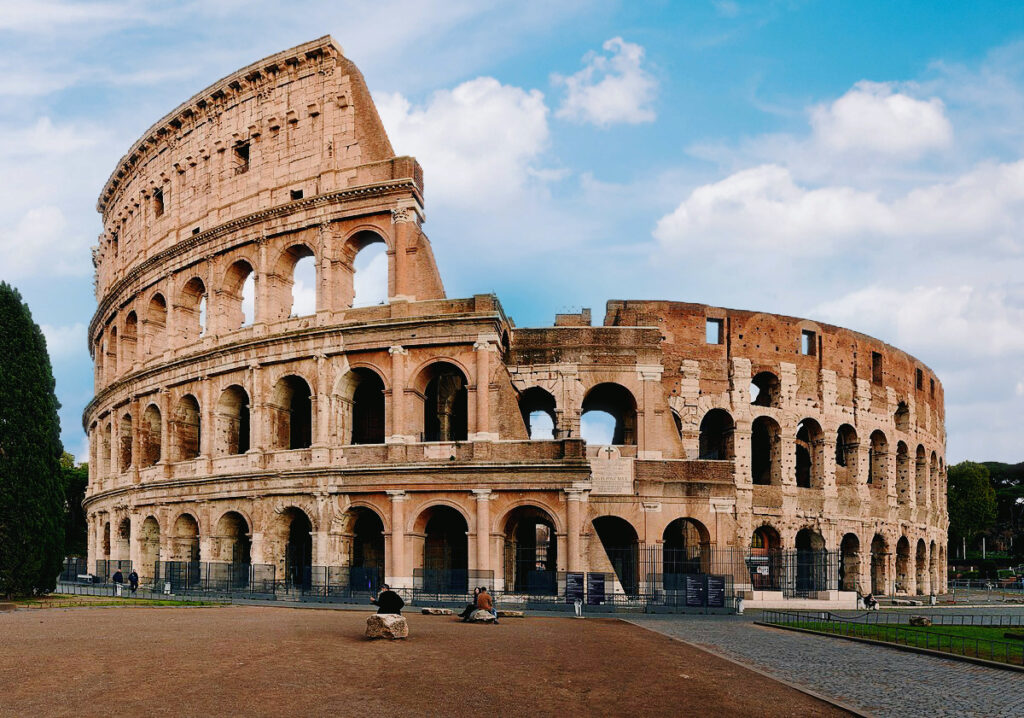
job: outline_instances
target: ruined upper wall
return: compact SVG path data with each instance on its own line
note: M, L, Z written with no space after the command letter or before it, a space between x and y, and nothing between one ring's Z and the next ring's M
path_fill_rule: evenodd
M767 370L779 375L781 363L795 366L797 384L795 400L800 403L821 401L821 372L836 372L836 403L852 407L858 397L858 387L869 387L870 408L883 413L889 402L888 390L893 391L896 402L916 403L918 420L924 423L926 412L920 410L926 406L940 425L944 422L944 400L941 382L925 364L905 352L875 338L837 326L789 316L714 307L701 304L664 301L608 301L604 325L628 327L642 326L659 328L664 339L663 344L666 389L673 394L679 390L683 360L698 361L701 393L712 394L729 391L732 358L749 359L751 376ZM720 344L708 343L706 333L708 319L721 320ZM810 353L804 353L802 336L805 331L813 333ZM876 373L875 354L881 357L881 374Z
M341 189L409 177L421 193L423 173L412 158L396 158L361 73L328 35L249 65L206 88L153 125L124 156L102 190L96 207L103 214L104 230L97 252L97 295L102 298L108 287L136 264L185 239L253 213Z

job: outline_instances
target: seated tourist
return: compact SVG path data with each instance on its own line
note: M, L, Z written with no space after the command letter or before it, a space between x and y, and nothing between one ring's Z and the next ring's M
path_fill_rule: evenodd
M371 599L371 603L378 606L377 614L401 614L401 610L404 606L404 600L386 584L383 584L380 593L376 599Z
M467 622L472 613L477 609L477 598L480 592L479 587L475 587L473 593L473 598L471 602L467 604L463 612L459 615L463 622Z
M484 586L480 587L480 588L476 598L476 606L477 610L482 610L491 613L494 617L494 624L498 623L496 610L494 606L492 598L488 592L488 589Z
M878 602L870 592L863 599L864 607L868 610L877 610Z

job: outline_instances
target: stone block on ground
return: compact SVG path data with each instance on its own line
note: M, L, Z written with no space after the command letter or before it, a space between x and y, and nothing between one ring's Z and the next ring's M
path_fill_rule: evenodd
M893 599L892 604L898 606L919 606L923 605L923 602L919 600L909 599Z
M913 626L922 627L927 627L932 625L932 622L930 618L926 616L912 615L909 620L909 625Z
M408 626L405 618L397 614L374 614L367 618L366 631L366 639L400 639L408 637Z
M427 615L453 615L453 611L451 609L443 608L427 607L423 607L421 613Z
M481 610L475 610L470 616L468 620L473 623L492 623L496 620L494 615L487 611Z
M498 610L497 613L499 618L524 618L524 612L516 610Z

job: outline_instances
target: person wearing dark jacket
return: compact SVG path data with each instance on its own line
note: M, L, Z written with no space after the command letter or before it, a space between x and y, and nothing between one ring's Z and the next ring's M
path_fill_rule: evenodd
M401 614L401 609L405 606L404 601L398 594L391 590L387 584L383 584L381 592L376 599L371 599L371 603L378 606L377 614Z
M123 575L119 568L115 572L112 577L112 582L115 584L123 584Z
M131 592L134 594L137 590L139 582L139 577L134 568L129 575L128 578L129 583Z
M470 616L477 608L477 597L480 592L480 588L475 586L472 601L466 606L463 612L459 615L463 622L468 622Z

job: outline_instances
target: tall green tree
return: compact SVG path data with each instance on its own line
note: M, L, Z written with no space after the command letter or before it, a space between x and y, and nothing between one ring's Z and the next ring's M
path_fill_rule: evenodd
M60 461L65 491L65 531L64 554L68 556L85 556L87 551L87 521L83 504L88 482L88 462L76 466L72 455L65 451Z
M61 567L65 538L65 492L59 461L62 454L55 384L43 334L17 290L0 281L0 596L27 595L52 590Z
M992 527L996 520L996 493L991 483L989 471L985 465L968 461L964 461L948 468L948 511L950 519L950 532L958 539L965 539L970 543L982 532Z

